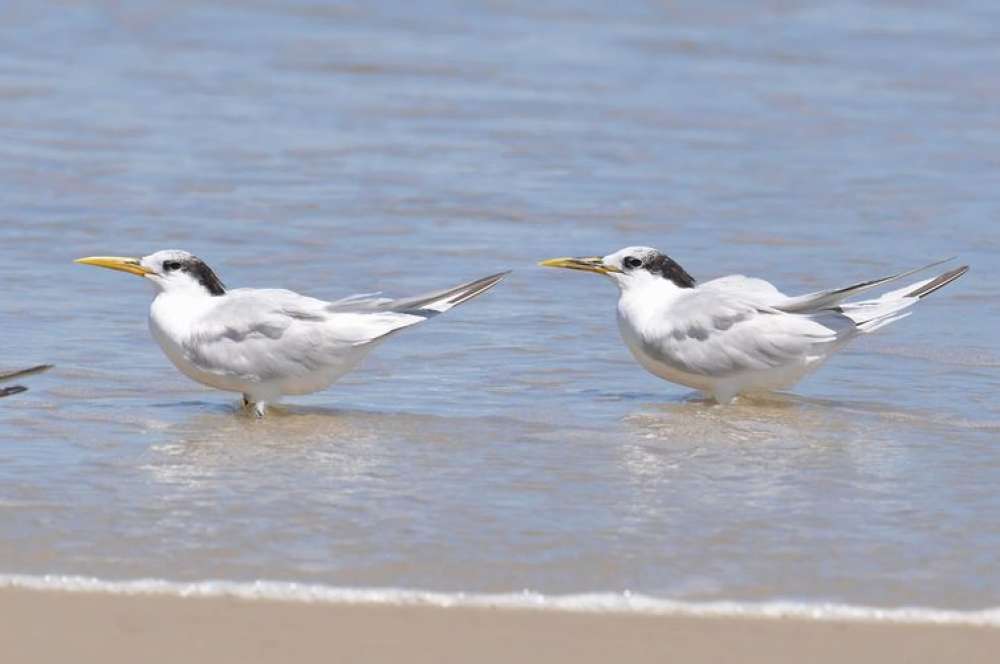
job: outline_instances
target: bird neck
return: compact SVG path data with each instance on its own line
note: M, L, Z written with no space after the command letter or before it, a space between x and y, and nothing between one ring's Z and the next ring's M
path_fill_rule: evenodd
M195 299L202 298L210 298L224 295L226 291L214 292L208 287L197 279L190 277L167 281L157 280L153 281L158 297L163 296Z
M631 280L627 283L620 283L620 295L618 309L621 316L630 320L638 320L650 317L659 318L663 311L667 309L690 289L679 287L669 280L653 277L646 279L639 279Z
M190 332L193 323L204 315L217 304L220 298L212 296L203 290L183 288L163 291L159 292L152 302L150 309L150 323L157 330L176 340L180 340Z
M671 280L656 274L645 271L638 271L623 278L615 279L623 296L630 296L664 298L675 297L690 289L690 287L683 287Z

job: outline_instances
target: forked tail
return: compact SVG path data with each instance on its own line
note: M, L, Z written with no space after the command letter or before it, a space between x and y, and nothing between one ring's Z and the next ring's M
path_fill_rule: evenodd
M843 314L853 320L859 330L866 333L874 331L886 325L909 315L912 311L907 310L917 302L961 277L969 270L969 266L962 266L935 277L917 282L887 293L876 299L840 304L840 309Z

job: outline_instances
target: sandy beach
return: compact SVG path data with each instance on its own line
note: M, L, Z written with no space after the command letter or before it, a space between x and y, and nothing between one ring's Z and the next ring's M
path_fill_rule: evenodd
M524 610L316 604L212 598L183 598L164 596L129 596L6 589L0 592L0 641L5 662L101 661L109 664L129 662L387 662L406 661L410 664L452 662L647 662L830 662L989 662L1000 652L1000 630L988 627L845 622L792 619L713 618Z

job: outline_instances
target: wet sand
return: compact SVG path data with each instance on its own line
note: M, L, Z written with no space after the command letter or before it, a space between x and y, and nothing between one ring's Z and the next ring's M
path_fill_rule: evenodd
M115 595L6 589L0 592L0 641L5 662L101 661L107 664L141 661L147 663L189 661L250 662L477 662L481 664L522 661L586 663L616 661L641 662L816 662L988 662L1000 651L1000 629L972 626L842 622L798 619L712 618L522 610L314 604L230 599Z

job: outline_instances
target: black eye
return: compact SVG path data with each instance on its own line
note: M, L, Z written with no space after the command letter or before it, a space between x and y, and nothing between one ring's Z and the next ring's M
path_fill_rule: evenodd
M634 257L628 257L624 259L623 263L625 267L632 269L640 267L642 264L642 260L638 258Z
M176 261L164 262L163 266L164 270L168 272L178 270L181 268L181 263Z

